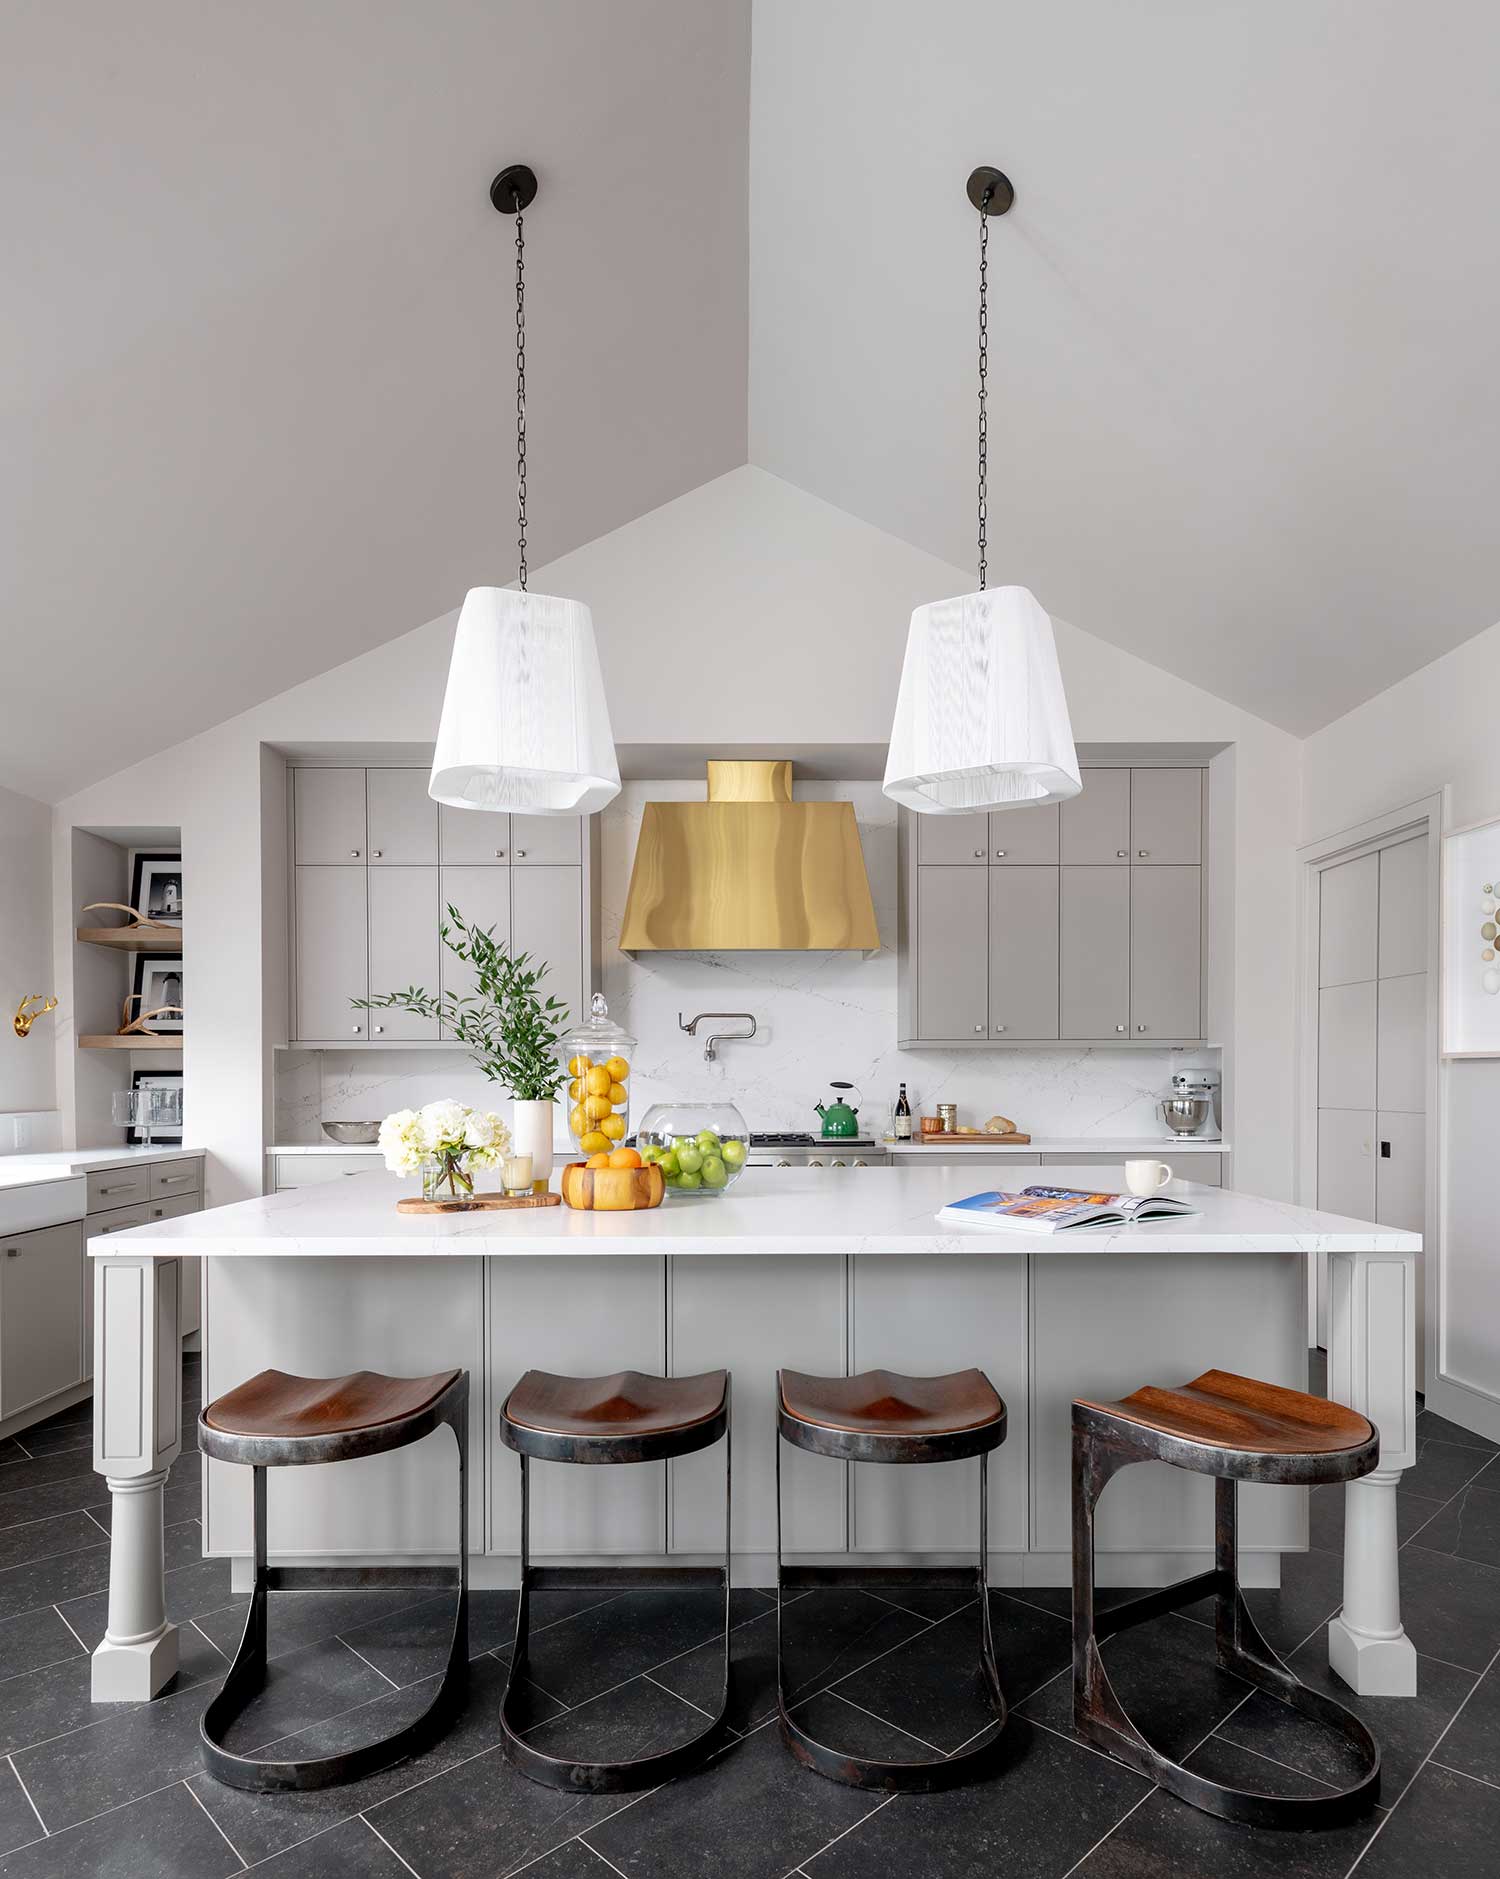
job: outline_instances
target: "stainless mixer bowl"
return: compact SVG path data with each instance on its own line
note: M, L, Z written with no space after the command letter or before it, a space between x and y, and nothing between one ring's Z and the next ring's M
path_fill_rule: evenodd
M1185 1136L1197 1133L1208 1120L1211 1110L1211 1101L1207 1098L1174 1097L1161 1100L1160 1113L1165 1123L1176 1135Z

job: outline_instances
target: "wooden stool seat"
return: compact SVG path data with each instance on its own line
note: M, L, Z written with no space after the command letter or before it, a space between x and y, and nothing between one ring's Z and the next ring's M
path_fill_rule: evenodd
M938 1376L914 1377L879 1368L847 1377L822 1377L784 1369L779 1372L782 1410L787 1417L825 1429L907 1438L942 1435L986 1429L1005 1421L1005 1405L983 1372L975 1368Z
M214 1400L203 1412L202 1421L209 1429L234 1436L288 1440L363 1432L406 1421L436 1403L461 1373L457 1369L418 1378L393 1377L363 1370L333 1379L305 1378L270 1369L262 1372Z
M728 1375L723 1369L686 1377L661 1377L629 1370L602 1377L571 1377L529 1369L513 1388L503 1410L504 1417L518 1428L561 1436L607 1438L674 1434L712 1421L724 1410Z
M1373 1425L1360 1413L1312 1394L1212 1369L1176 1389L1147 1384L1119 1401L1078 1399L1078 1408L1101 1422L1126 1427L1171 1444L1160 1456L1180 1466L1193 1467L1192 1449L1201 1450L1201 1471L1300 1483L1348 1478L1368 1471L1364 1460L1378 1440Z

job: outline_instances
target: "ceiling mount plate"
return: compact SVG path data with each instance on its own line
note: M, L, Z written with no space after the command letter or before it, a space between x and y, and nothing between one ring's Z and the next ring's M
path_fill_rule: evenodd
M1014 203L1014 189L1008 177L998 169L988 165L975 168L967 182L966 193L973 207L988 215L1004 215Z
M536 197L538 185L535 173L525 164L513 164L503 169L495 176L490 187L490 197L493 207L500 213L514 215L527 209Z

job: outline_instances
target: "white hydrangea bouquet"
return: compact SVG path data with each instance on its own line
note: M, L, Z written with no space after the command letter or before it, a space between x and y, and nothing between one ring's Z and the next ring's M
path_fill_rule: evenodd
M423 1199L457 1199L474 1191L470 1171L500 1163L510 1150L510 1131L498 1115L448 1100L429 1103L419 1111L401 1110L388 1115L380 1126L379 1143L387 1167L392 1173L421 1176Z

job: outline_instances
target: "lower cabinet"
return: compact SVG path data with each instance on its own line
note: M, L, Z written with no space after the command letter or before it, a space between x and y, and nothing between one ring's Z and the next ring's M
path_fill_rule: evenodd
M78 1383L83 1371L83 1295L85 1240L81 1221L13 1235L0 1244L0 1417L11 1417Z
M1055 1153L1042 1156L1042 1165L1046 1168L1065 1167L1096 1169L1100 1171L1099 1179L1114 1189L1124 1191L1125 1159L1156 1158L1172 1167L1175 1178L1204 1185L1222 1186L1221 1157L1215 1154L1177 1152L1175 1161L1172 1143L1144 1143L1130 1154L1077 1154Z
M272 1177L275 1190L280 1191L328 1182L381 1169L385 1165L379 1154L321 1154L272 1156Z
M90 1211L84 1223L85 1240L113 1235L128 1229L199 1212L203 1207L203 1162L200 1156L184 1156L165 1161L103 1170L89 1176ZM198 1331L201 1324L201 1259L183 1257L179 1330L184 1337ZM83 1277L83 1340L81 1377L93 1377L94 1276L86 1261ZM108 1205L117 1196L128 1194L145 1196L129 1205Z

